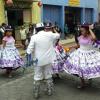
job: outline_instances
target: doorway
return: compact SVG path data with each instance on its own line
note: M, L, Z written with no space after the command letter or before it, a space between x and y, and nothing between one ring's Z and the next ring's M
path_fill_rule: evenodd
M23 25L23 10L7 10L8 24L12 26L19 26Z
M75 29L77 26L77 25L81 23L81 8L75 7L65 7L65 24L67 24L68 30L68 31L70 34L74 34L75 33Z
M15 39L15 27L17 27L23 25L23 10L9 9L11 10L7 10L7 15L8 21L8 25L11 25L13 29L13 36Z

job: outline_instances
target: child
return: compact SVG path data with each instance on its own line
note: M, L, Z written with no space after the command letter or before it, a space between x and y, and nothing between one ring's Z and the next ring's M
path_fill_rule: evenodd
M85 25L82 25L80 31L81 29L81 34L78 38L79 44L77 47L80 47L77 50L71 53L66 61L66 66L64 66L64 69L67 73L77 75L80 77L81 81L81 85L79 86L78 87L78 88L82 88L85 87L85 80L83 79L90 79L100 77L100 53L98 51L94 50L92 45L93 43L96 39L96 37L89 26Z
M13 37L12 36L12 30L10 26L7 26L5 30L5 35L3 39L3 43L2 56L0 60L0 68L5 69L6 69L6 75L7 73L8 77L12 77L11 73L12 71L13 70L18 68L24 65L24 63L22 59L19 54L18 50L16 48L14 42L15 44L15 41Z

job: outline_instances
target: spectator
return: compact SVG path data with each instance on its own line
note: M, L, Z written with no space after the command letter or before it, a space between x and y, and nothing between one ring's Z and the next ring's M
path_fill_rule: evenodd
M0 44L2 44L3 34L4 36L6 24L4 23L3 22L0 28Z
M26 40L27 34L26 30L24 26L22 26L20 30L21 40L22 44L24 47L25 50L26 48Z
M66 23L64 29L65 36L68 36L68 27Z

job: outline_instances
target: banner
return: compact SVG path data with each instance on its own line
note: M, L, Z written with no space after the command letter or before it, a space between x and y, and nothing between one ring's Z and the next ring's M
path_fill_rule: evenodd
M80 0L69 0L68 5L71 6L80 6Z

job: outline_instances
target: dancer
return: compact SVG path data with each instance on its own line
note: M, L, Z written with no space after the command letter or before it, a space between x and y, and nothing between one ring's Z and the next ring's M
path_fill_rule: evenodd
M70 74L78 75L80 77L81 81L81 85L79 86L78 87L78 88L82 88L85 87L85 79L90 79L100 77L100 53L98 51L94 50L92 45L95 40L96 40L96 36L94 34L91 29L92 28L86 25L82 25L80 31L81 29L81 35L78 37L79 45L76 47L80 47L77 50L71 53L66 61L66 66L64 66L65 73L66 72Z
M34 67L34 94L35 98L38 98L39 96L39 94L41 83L42 82L45 80L46 84L47 92L45 92L49 94L47 95L51 95L52 93L52 89L53 85L52 76L53 72L52 67L52 62L55 58L56 57L54 47L54 41L58 39L59 39L60 35L57 33L53 33L52 30L52 25L51 23L47 23L45 27L45 30L39 32L35 35L32 36L30 43L27 50L27 54L31 54L33 50L34 52L34 58L37 62L35 66ZM40 25L42 25L41 23Z
M65 62L67 58L68 55L67 54L63 48L59 43L59 41L58 39L55 45L55 49L56 57L52 64L53 66L53 71L55 76L55 73L57 77L54 78L60 78L59 73L62 72L63 72L63 68L65 64Z
M1 53L2 57L1 55L0 62L0 68L5 69L6 69L6 73L8 77L12 77L12 70L14 70L24 65L24 63L22 59L19 54L18 50L16 48L14 42L15 44L15 41L13 37L12 36L12 30L10 26L7 26L5 29L5 35L3 39L3 47Z

